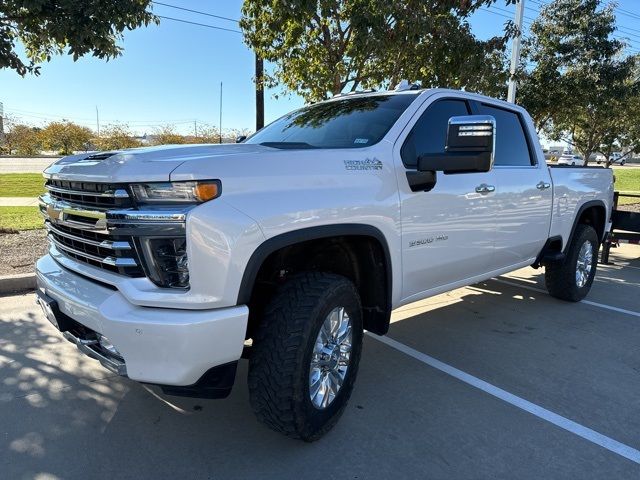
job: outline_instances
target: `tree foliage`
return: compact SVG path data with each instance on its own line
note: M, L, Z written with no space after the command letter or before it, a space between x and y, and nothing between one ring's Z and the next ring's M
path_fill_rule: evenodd
M5 133L1 139L0 152L10 155L14 154L24 156L35 155L39 153L42 147L42 143L40 133L40 129L20 122L10 117L5 117Z
M107 1L60 0L3 0L0 4L0 68L9 68L24 76L28 73L39 73L39 63L50 60L52 56L66 52L76 60L80 57L89 54L102 59L111 59L120 55L123 49L118 43L124 32L159 20L148 10L151 0L111 0ZM16 50L17 40L24 45L27 59L22 59Z
M92 132L89 128L81 126L69 121L63 121L59 122L50 122L41 132L41 137L44 148L54 150L63 155L71 154L75 151L88 149L89 143L93 136Z
M313 102L344 91L392 85L405 78L429 86L464 88L494 95L504 95L507 75L504 52L507 34L483 42L474 37L466 18L481 6L491 4L496 0L294 0L286 2L275 2L271 0L245 0L242 8L243 16L240 23L247 44L266 60L275 63L275 71L266 81L272 86L278 83Z
M218 143L220 136L220 132L217 127L205 124L197 124L197 129L194 133L194 135L186 137L185 143L202 144Z
M627 105L638 92L636 71L637 57L633 56L623 57L624 44L612 36L616 28L614 8L611 4L605 6L601 0L557 0L542 8L540 17L531 25L531 37L525 45L525 55L518 101L524 105L532 116L538 129L554 140L566 140L582 154L586 165L592 153L605 149L610 151L628 131L628 116Z
M153 144L156 145L179 144L187 143L185 137L176 132L175 126L166 124L155 128L153 135Z
M95 146L100 150L118 150L139 147L143 144L133 135L127 124L111 124L103 128L100 133L100 136L95 139Z

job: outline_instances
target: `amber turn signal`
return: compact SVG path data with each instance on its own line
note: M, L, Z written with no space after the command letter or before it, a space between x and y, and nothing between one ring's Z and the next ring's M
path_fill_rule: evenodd
M220 186L219 182L196 182L196 184L193 191L196 198L201 202L208 201L218 197L220 194Z

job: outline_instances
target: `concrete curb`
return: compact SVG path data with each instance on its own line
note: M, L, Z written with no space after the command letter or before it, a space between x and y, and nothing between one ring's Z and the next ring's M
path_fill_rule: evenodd
M27 273L25 274L18 274L14 275L0 276L0 295L25 291L36 289L36 277L35 273Z

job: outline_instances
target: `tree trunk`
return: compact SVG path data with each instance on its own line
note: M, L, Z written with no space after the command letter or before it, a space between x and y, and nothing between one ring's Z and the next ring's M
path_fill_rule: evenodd
M341 93L342 91L342 82L339 73L336 73L334 76L332 93L333 95L337 95Z

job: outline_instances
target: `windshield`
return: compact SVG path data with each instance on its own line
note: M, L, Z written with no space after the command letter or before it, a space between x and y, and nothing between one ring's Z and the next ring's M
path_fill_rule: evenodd
M420 92L399 95L395 94L359 96L347 97L308 106L284 116L270 124L249 138L245 143L264 145L277 148L356 148L370 146L380 141L408 106L413 102Z

